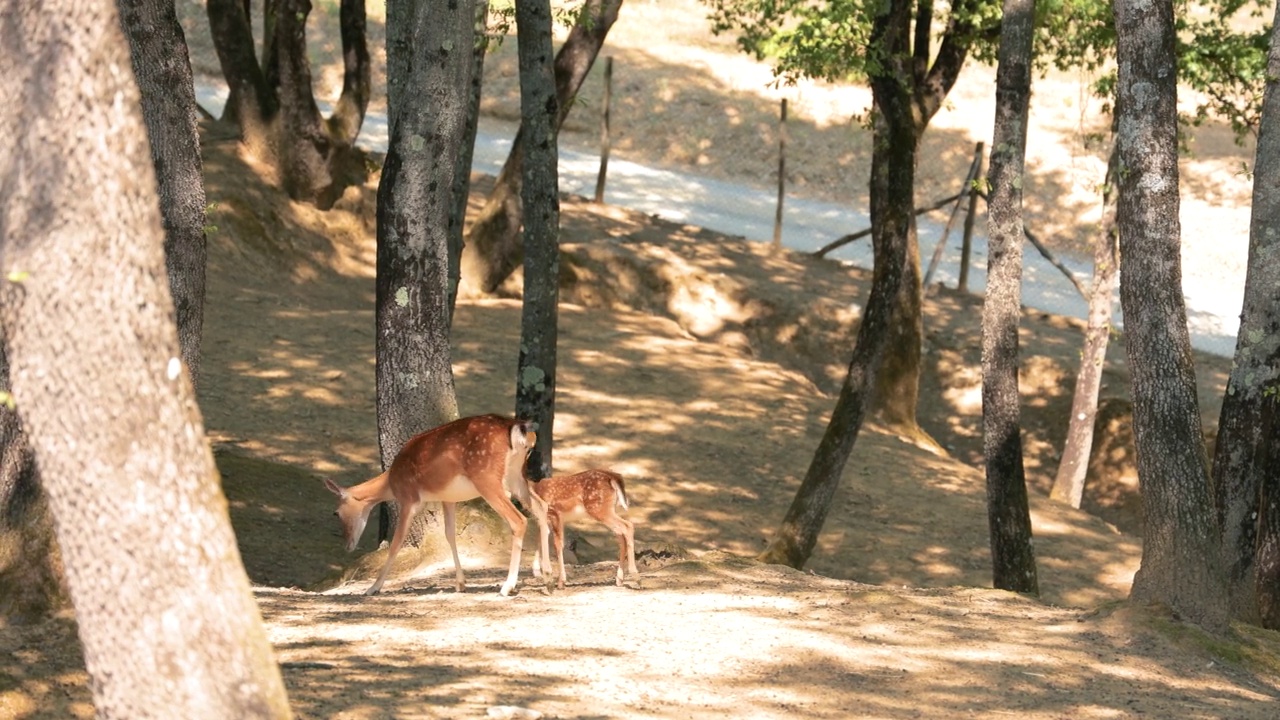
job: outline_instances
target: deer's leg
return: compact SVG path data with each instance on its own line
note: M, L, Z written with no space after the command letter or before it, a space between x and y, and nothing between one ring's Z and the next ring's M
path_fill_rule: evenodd
M508 596L514 588L517 582L524 534L527 527L527 522L525 518L515 507L507 496L501 483L495 483L496 488L492 491L481 490L481 495L485 500L508 524L512 532L512 552L508 575L506 580L499 590L500 595Z
M634 557L634 526L630 521L617 515L615 511L611 508L601 520L615 534L619 547L619 558L615 584L623 585L624 575L624 565L633 576L638 574Z
M452 555L455 566L455 586L457 592L463 592L465 588L465 580L456 546L456 504L451 502L443 502L442 506L444 518L444 530Z
M554 541L557 552L558 563L559 563L558 589L564 589L567 579L564 556L564 525L563 518L558 511L553 510L549 514L549 523L554 534Z
M385 581L390 571L396 556L402 546L413 518L417 505L411 502L401 502L400 507L400 514L389 548L387 561L374 584L366 591L366 595L373 595L379 592Z
M550 578L552 571L548 545L550 532L548 514L554 511L538 497L535 492L531 492L530 503L530 509L537 523L538 529L538 543L535 547L533 563L533 574L546 580Z

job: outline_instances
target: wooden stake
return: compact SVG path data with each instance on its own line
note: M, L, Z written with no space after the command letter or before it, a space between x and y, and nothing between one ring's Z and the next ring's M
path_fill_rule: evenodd
M602 204L604 200L604 194L611 141L610 134L610 113L613 59L608 55L605 59L604 76L604 93L602 107L601 132L601 154L594 198L595 203Z

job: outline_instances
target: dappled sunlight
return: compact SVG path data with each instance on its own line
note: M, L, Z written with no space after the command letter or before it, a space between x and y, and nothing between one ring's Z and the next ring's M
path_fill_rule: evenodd
M371 598L259 589L258 597L296 709L307 714L346 716L394 692L397 715L433 714L441 706L460 716L483 715L489 705L518 705L555 717L576 716L572 708L590 707L594 717L634 716L695 720L750 714L754 717L845 718L854 707L860 717L899 718L1015 715L1030 718L1116 718L1138 714L1192 718L1263 717L1275 690L1223 671L1207 655L1175 646L1126 614L1086 614L1049 607L1010 593L975 589L901 590L835 582L780 568L739 562L673 564L644 576L642 590L585 585L547 596L527 588L516 600L436 589L387 593ZM1132 658L1131 642L1159 648L1143 658ZM357 696L339 691L351 682L365 690ZM661 646L661 655L639 654L638 647ZM1200 699L1200 703L1176 702L1183 695Z

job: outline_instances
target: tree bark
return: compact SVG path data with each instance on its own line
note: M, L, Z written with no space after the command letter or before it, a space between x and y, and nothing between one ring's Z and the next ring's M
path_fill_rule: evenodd
M893 307L909 267L906 239L913 219L909 208L889 199L904 194L909 197L914 184L914 163L893 162L887 153L873 152L871 206L875 259L872 285L844 383L829 422L803 480L773 539L757 559L763 562L802 568L812 554L869 405L869 394L885 353ZM903 79L908 71L898 50L904 46L911 4L899 2L886 6L873 20L871 42L884 49L888 60L870 78L878 116L883 116L883 130L876 140L897 147L914 147L915 137L910 117L912 110Z
M1264 438L1269 438L1257 446L1254 463L1258 471L1259 483L1259 514L1257 533L1256 569L1254 573L1254 593L1257 607L1256 614L1262 626L1269 629L1280 629L1280 443L1275 440L1280 431L1280 392L1271 392L1263 398L1260 427Z
M899 26L893 29L902 52L909 56L910 66L900 79L914 110L901 118L884 117L886 123L907 122L912 139L908 147L898 147L883 138L873 137L873 166L876 153L889 153L893 159L882 157L879 162L909 163L915 168L920 140L930 120L942 106L965 61L974 30L972 0L961 0L950 16L933 62L929 64L932 4L923 2L919 7L913 36L910 9L892 11ZM920 262L914 210L914 187L899 195L881 192L884 202L897 205L893 213L904 213L909 220L904 230L908 264L894 303L883 363L876 374L871 409L885 425L906 436L922 435L916 419L923 331ZM892 128L893 135L905 137L905 129ZM910 4L904 0L892 0L891 5ZM885 134L878 123L872 133ZM877 215L873 209L872 218L873 233ZM872 184L878 181L873 171Z
M1222 533L1223 553L1233 617L1258 623L1261 608L1254 594L1269 586L1271 623L1280 622L1280 568L1275 551L1275 539L1265 541L1273 549L1265 570L1256 555L1264 541L1260 529L1275 527L1280 518L1270 517L1280 502L1274 477L1280 465L1264 466L1268 446L1278 444L1274 434L1264 432L1262 417L1266 406L1280 388L1280 285L1280 240L1274 230L1280 218L1280 79L1280 25L1273 25L1255 162L1249 251L1243 307L1234 358L1221 412L1213 466L1216 510Z
M329 164L332 151L332 143L314 99L309 61L307 55L305 31L306 19L312 7L310 0L279 0L278 13L276 20L275 45L280 58L278 97L280 109L280 125L276 137L282 185L291 198L315 204L322 209L328 209L337 198Z
M385 42L387 83L388 127L389 133L393 133L404 96L405 85L409 82L413 48L411 44L418 0L386 0L386 21Z
M40 486L33 453L17 412L0 402L0 619L16 623L39 622L70 602L48 502ZM7 356L0 341L0 381L6 389L11 387Z
M0 138L0 177L12 179L0 187L0 319L9 355L11 388L52 508L98 717L106 718L286 718L291 715L281 678L240 558L191 384L183 371L164 265L162 221L137 93L117 10L108 0L50 0L40 4L9 0L3 7L5 50L0 56Z
M525 151L521 192L525 213L524 285L520 350L518 360L516 390L516 417L530 421L538 436L526 463L532 481L551 476L557 357L559 262L559 203L556 135L561 115L557 100L557 81L553 66L551 9L549 0L516 0L521 99L521 122Z
M252 28L247 10L236 0L208 0L206 7L214 46L230 94L221 120L234 123L241 132L242 140L254 153L270 157L270 124L277 111L276 99L256 58L253 43Z
M360 132L372 91L371 64L367 41L365 0L340 0L340 36L343 49L344 77L341 94L328 121L328 133L335 143L348 146L354 145Z
M165 231L165 257L183 359L194 386L199 387L200 352L207 255L205 231L206 207L193 80L185 39L172 2L160 0L119 0L122 25L129 43L132 66L142 98L142 114L147 127Z
M484 206L471 229L463 252L462 271L469 285L485 293L493 293L520 264L524 249L520 231L524 221L521 196L522 168L525 159L527 130L522 123L507 159ZM553 133L557 135L573 104L576 94L590 71L620 10L622 0L587 0L569 36L555 57L555 77L556 99L559 109L553 123Z
M1099 235L1095 242L1093 281L1090 289L1088 318L1080 365L1075 384L1068 430L1064 441L1063 452L1051 491L1051 498L1079 509L1081 505L1092 445L1103 369L1110 337L1113 301L1118 267L1115 209L1119 163L1118 150L1113 142L1104 185L1102 215Z
M1023 230L1022 201L1029 106L1035 0L1004 0L996 84L996 111L990 167L989 238L988 278L983 309L982 335L983 403L983 434L990 540L993 562L993 587L1038 595L1038 583L1026 486L1021 436L1018 374Z
M1132 379L1135 443L1144 514L1143 556L1130 593L1133 602L1161 602L1178 615L1213 632L1226 631L1229 616L1218 528L1210 497L1207 458L1200 424L1180 268L1179 192L1177 158L1177 74L1172 1L1116 0L1113 6L1117 36L1118 84L1118 139L1122 169L1117 215L1121 246L1121 298L1125 321L1126 348Z
M376 308L377 398L380 448L384 468L390 465L409 437L459 418L451 364L447 286L447 248L451 222L453 177L465 128L467 100L474 40L474 13L470 0L456 3L428 3L412 15L410 63L395 66L409 76L396 79L402 88L413 87L415 92L405 94L397 114L378 192ZM421 542L421 525L410 532L409 543L415 547ZM389 535L396 518L386 516L379 532Z

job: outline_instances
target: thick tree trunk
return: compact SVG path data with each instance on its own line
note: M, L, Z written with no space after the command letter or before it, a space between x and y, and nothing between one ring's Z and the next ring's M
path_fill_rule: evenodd
M557 357L559 262L559 203L556 136L559 116L556 82L552 61L552 20L549 0L516 0L521 98L521 132L527 138L521 188L525 214L524 286L521 337L516 386L516 417L531 421L538 437L526 463L532 481L551 476Z
M1273 25L1255 162L1249 252L1241 321L1232 368L1222 406L1213 465L1215 500L1222 535L1224 559L1233 617L1256 623L1268 607L1260 607L1254 593L1270 587L1270 599L1262 602L1270 607L1272 627L1280 618L1280 560L1275 539L1266 541L1272 554L1264 564L1255 554L1264 542L1259 530L1280 525L1280 517L1270 517L1280 504L1280 484L1273 481L1280 464L1264 467L1268 446L1278 445L1275 434L1264 432L1262 419L1269 392L1275 393L1280 386L1280 292L1280 239L1274 231L1280 221L1280 79L1280 24Z
M451 219L453 178L464 133L472 57L468 52L451 52L448 48L473 48L474 39L473 3L465 1L454 4L433 3L412 15L415 22L407 34L413 50L409 63L395 66L408 77L394 79L402 88L413 87L416 92L405 94L397 114L378 193L376 308L377 396L380 448L384 468L389 466L406 441L414 435L459 418L451 365L447 286L447 248ZM386 515L379 534L390 534L395 518ZM420 545L422 526L410 532L410 545Z
M775 535L758 560L802 569L813 551L869 405L869 395L884 354L894 304L909 266L906 241L912 220L910 209L890 200L896 195L910 194L914 184L914 164L894 162L886 152L874 152L872 165L871 206L875 261L871 291L858 330L855 348L832 416L804 478ZM891 147L914 147L915 136L910 119L912 110L903 79L906 74L900 54L895 62L887 62L871 79L877 113L886 117L876 121L886 128L877 139ZM905 32L910 16L910 3L895 3L874 19L871 42L884 45L886 57L895 57L894 49L903 47Z
M9 352L11 388L52 508L99 718L288 718L290 713L283 683L242 565L191 385L183 369L164 267L162 223L138 96L117 11L108 0L27 2L8 0L2 9L7 37L21 42L0 55L0 137L0 177L22 179L0 185L1 324Z
M348 146L354 145L361 129L372 91L371 64L366 31L366 9L364 0L340 0L340 33L343 50L344 76L342 91L328 122L329 135L336 144Z
M124 31L129 42L132 64L142 98L142 110L147 129L156 176L165 231L165 256L183 359L194 385L198 387L207 252L205 232L206 210L192 73L185 39L171 0L118 0Z
M1051 494L1053 499L1079 509L1081 505L1092 445L1103 371L1110 336L1113 302L1118 266L1115 210L1118 175L1118 151L1113 142L1107 170L1099 235L1095 242L1093 280L1089 295L1089 309L1080 366L1075 385L1068 429Z
M1213 511L1181 280L1177 144L1177 95L1172 2L1115 1L1118 69L1118 140L1122 168L1117 216L1121 247L1121 298L1125 321L1126 348L1132 379L1135 442L1144 513L1144 540L1142 560L1130 594L1134 602L1161 602L1177 614L1213 632L1226 631L1229 616L1218 526Z
M469 286L485 293L493 293L521 262L524 250L520 233L523 222L520 184L523 178L522 168L526 152L526 128L522 125L490 195L469 233L463 253L462 272ZM599 54L609 30L617 18L623 0L588 0L568 37L556 56L554 65L557 111L553 132L557 134L573 105L573 100Z
M252 151L265 157L270 157L270 127L277 110L276 99L256 59L253 43L252 28L248 11L236 0L208 0L206 7L213 41L223 75L229 87L229 96L222 118L223 122L232 122L239 128L243 141Z
M989 240L988 278L983 309L982 335L983 403L983 432L990 541L993 563L994 588L1039 595L1038 583L1026 486L1020 423L1020 399L1018 377L1023 228L1022 201L1029 99L1031 91L1031 60L1035 0L1004 0L996 86L996 111L990 167Z

